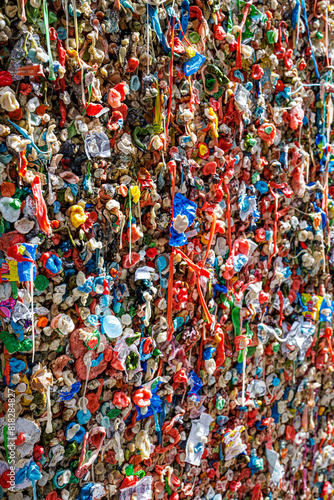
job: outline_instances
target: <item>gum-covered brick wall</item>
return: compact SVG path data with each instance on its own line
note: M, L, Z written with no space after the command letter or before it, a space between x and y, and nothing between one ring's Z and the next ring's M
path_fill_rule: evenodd
M0 497L9 500L273 500L331 500L334 495L334 361L333 343L334 189L333 114L334 0L189 0L16 0L5 0L0 11Z

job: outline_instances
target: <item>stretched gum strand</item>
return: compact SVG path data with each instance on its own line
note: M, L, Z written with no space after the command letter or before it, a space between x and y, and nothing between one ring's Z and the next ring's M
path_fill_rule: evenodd
M173 16L172 36L171 45L171 49L170 70L170 87L169 100L165 132L165 141L164 148L166 152L167 146L167 138L169 123L171 111L172 96L173 80L173 66L174 44L174 33L175 21L175 17Z

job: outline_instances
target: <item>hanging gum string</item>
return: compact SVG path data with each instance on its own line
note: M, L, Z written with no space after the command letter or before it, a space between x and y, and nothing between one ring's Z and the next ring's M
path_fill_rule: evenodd
M325 169L325 175L324 188L322 204L322 208L325 212L328 219L328 189L329 169L329 164L331 151L331 147L328 143L326 147L327 151L327 155Z
M210 277L209 271L208 271L201 266L200 266L196 264L186 255L185 255L183 251L178 248L174 248L175 252L176 253L180 254L183 260L185 260L189 267L194 270L197 274L204 276L208 278Z
M199 351L196 366L196 372L199 377L199 374L202 362L203 354L203 347L205 335L205 324L203 324L202 327L201 341L200 342Z
M49 80L51 81L55 81L56 79L53 66L53 61L51 49L49 30L48 11L47 4L47 0L43 0L43 8L44 24L46 40L47 47L49 60Z
M64 0L65 17L66 21L66 49L70 48L69 47L69 17L68 4L68 0Z
M31 311L32 331L32 341L33 345L32 350L33 350L32 355L32 363L34 363L35 357L35 333L34 318L34 314L33 299L34 301L33 292L33 264L32 262L30 269L30 293L31 307Z
M236 64L236 68L241 69L242 69L241 47L242 36L242 32L249 12L251 4L249 1L247 4L246 2L245 8L243 13L243 17L241 22L238 35L237 50Z
M331 152L330 139L330 129L333 118L333 105L332 101L331 94L328 94L325 99L325 104L324 108L327 109L327 144L326 146L327 152L325 170L324 193L323 192L322 208L325 212L327 217L328 222L328 192L329 170L329 164ZM325 127L325 118L323 121ZM326 79L327 82L328 75L327 74ZM326 102L327 99L327 104Z
M47 401L47 418L46 433L48 433L48 434L52 433L53 428L52 427L52 412L51 408L50 391L50 385L48 385L47 389L47 393L46 397Z
M172 161L168 163L168 165L172 183L172 213L171 224L172 226L174 215L174 204L175 190L176 170L176 165L175 161Z
M131 192L130 187L128 191L129 193L129 262L131 265L131 254L132 248L131 231L132 213L131 208Z
M125 223L125 216L126 215L122 214L121 226L120 231L120 239L119 248L121 251L122 247L122 239L123 231Z
M142 232L143 230L141 216L141 209L140 200L141 192L140 194L137 206L138 206L138 214L139 222L141 230ZM138 183L138 188L140 192L140 183Z
M168 285L167 308L167 339L169 342L174 331L172 316L173 287L174 257L176 252L174 248L170 256L169 270ZM175 161L169 161L168 166L172 183L172 195L171 218L170 229L173 223L174 211L175 184L176 170L176 165ZM165 143L166 146L166 140Z
M92 84L89 84L88 87L88 101L84 109L81 114L85 114L88 107L90 103L91 99L92 88ZM84 141L84 136L83 139ZM95 75L95 72L94 73Z
M33 478L31 479L33 491L33 500L37 500L36 485L36 480L34 480Z
M189 46L193 48L194 48L192 44L188 39L183 31L180 22L179 24L179 28L184 38L184 39L188 45ZM189 76L188 78L190 78Z
M91 472L92 478L92 482L95 483L95 480L94 467L92 467Z
M277 184L273 182L270 181L268 185L271 194L274 198L274 246L273 251L268 260L268 269L269 267L272 259L276 253L277 251L277 243L278 223L278 215L277 211L278 207L278 194L273 191L273 188L280 189L286 187L286 183Z
M150 31L149 22L149 14L148 1L147 4L147 53L148 57L147 64L147 75L149 75L150 69L150 45L149 47L150 42L149 29Z
M324 231L322 228L321 233L322 250L323 252L323 271L325 274L326 270L326 255L325 246L324 235ZM328 217L327 219L327 225L328 223Z
M89 376L91 368L91 353L89 353L89 361L86 366L86 363L85 362L86 372L86 377L84 390L83 397L83 413L85 414L87 413L86 400L85 396L86 394L88 384Z
M215 213L213 211L212 217L212 221L210 231L209 241L208 242L206 252L204 259L202 268L204 268L210 250L212 245L213 238L215 233L216 225L217 218ZM212 317L208 309L207 305L203 296L200 284L199 273L197 276L197 286L201 303L207 318L208 323L210 326L213 322L213 321Z
M330 66L331 62L331 59L329 58L328 51L328 3L326 7L326 12L325 37L326 56L326 62L327 66Z
M224 182L224 186L227 197L226 201L226 205L227 215L226 213L228 224L228 240L229 252L231 255L232 249L232 239L231 220L231 212L230 197L229 184Z
M282 290L278 290L277 295L279 296L280 304L280 317L279 326L282 327L282 325L284 317L283 313L284 299L283 295L281 291Z
M172 309L173 289L173 285L174 257L176 253L176 251L173 247L173 250L170 256L169 270L168 287L167 310L167 340L171 342L172 335L174 331L173 325L172 314Z
M312 44L309 30L308 21L305 3L305 0L301 0L301 3L304 15L304 23L306 28L308 40L311 50L312 58L317 79L320 81L320 76L316 60Z
M327 134L326 132L327 143L324 149L324 153L326 151L325 175L323 191L322 206L322 210L324 210L326 214L327 220L327 230L328 228L327 242L329 238L329 230L328 207L328 192L329 170L329 165L331 153L330 138L330 129L333 118L333 109L332 94L330 93L324 98L323 113L323 135L325 135L326 111L327 109ZM326 260L325 255L325 240L324 233L323 229L321 233L322 239L323 261L323 269L325 273ZM329 84L328 83L329 74L327 72L326 77L326 81L325 85ZM329 79L332 80L332 74Z
M204 310L207 320L207 321L210 326L213 322L213 320L209 311L203 295L200 283L200 277L201 276L197 275L197 287L200 300L202 306Z
M86 448L89 435L87 431L84 436L82 444L82 448L81 452L78 466L78 470L80 469L84 461L86 452Z
M279 24L279 47L282 48L282 33L283 31L284 38L287 45L289 44L288 36L286 31L284 28L287 28L287 25L285 21L281 21ZM282 27L283 26L283 29Z
M269 182L269 189L271 194L274 198L274 234L273 251L268 260L268 269L269 269L271 262L272 259L276 253L277 249L277 220L278 222L277 214L278 202L277 197L278 195L273 191L271 186Z
M209 325L213 324L213 320L206 304L201 288L199 279L201 275L209 278L210 276L209 272L203 267L204 264L201 266L194 264L189 257L184 254L181 250L177 248L176 252L180 254L184 261L185 260L189 267L195 271L197 275L197 279L196 280L199 297L207 319ZM212 233L211 243L209 239L210 247L212 241L213 235ZM215 220L212 225L215 229ZM214 228L213 231L214 234ZM211 233L210 236L211 238ZM208 246L209 248L209 243Z
M242 360L243 364L242 373L242 401L241 403L244 408L245 405L245 394L246 376L246 366L247 352L247 348L246 346L243 350Z
M296 35L294 51L294 55L297 55L298 49L299 36L300 28L300 16L301 6L298 0L299 9L298 10L297 24Z
M208 278L210 277L209 272L203 267L196 264L186 255L178 248L174 248L171 254L170 260L169 275L168 291L167 310L167 339L169 342L174 331L172 317L172 310L173 288L173 266L174 256L178 253L191 269L193 269L197 275L197 279L196 281L199 297L206 316L209 325L213 324L213 320L207 306L200 286L199 277L202 275ZM212 224L215 228L215 220ZM211 241L212 243L213 233L212 235ZM212 229L210 235L211 238Z
M171 49L170 70L170 86L169 97L168 110L166 124L165 135L164 148L166 152L167 146L167 137L170 118L171 108L172 99L173 79L173 64L174 42L174 35L175 17L173 17L172 37L171 44Z
M74 17L75 39L76 42L77 56L78 63L80 67L81 71L81 82L82 102L83 106L85 106L85 100L84 79L84 70L81 59L80 60L79 53L79 39L78 30L77 15L76 0L72 0L72 4Z
M317 14L316 12L317 8L318 0L314 0L313 10L313 14L310 14L312 15L308 17L308 23L314 16L317 20L318 19L322 18L325 22L326 21L326 17L322 14ZM328 8L328 3L327 5L327 10Z

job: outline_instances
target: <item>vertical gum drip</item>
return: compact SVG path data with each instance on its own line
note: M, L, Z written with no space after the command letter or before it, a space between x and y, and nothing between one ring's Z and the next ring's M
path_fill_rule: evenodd
M47 0L43 0L43 10L44 22L46 41L48 53L49 61L49 80L53 81L57 80L56 79L53 66L53 60L52 56L50 40L49 27L48 15Z
M88 361L85 364L87 372L86 375L85 386L83 396L83 413L85 414L87 413L86 400L85 396L86 394L89 377L91 366L91 354L89 353Z
M34 313L33 298L34 300L33 291L33 264L31 264L30 271L30 294L31 308L31 312L32 332L33 351L32 356L32 363L34 363L35 357L35 334L34 317Z
M247 349L246 346L243 350L243 358L242 377L242 406L245 406L245 388L246 370L246 353Z
M150 30L149 23L149 16L148 1L147 3L147 75L149 75L150 69L150 43L149 28Z
M131 192L129 188L129 262L131 265L131 256L132 248L131 231L132 216L131 207Z
M85 99L84 80L84 70L81 59L80 60L79 53L79 37L78 30L77 15L76 0L72 0L73 12L74 18L74 22L75 36L76 46L78 57L78 63L80 67L81 71L81 82L82 102L82 103L84 107L86 103Z
M47 395L46 393L47 401L47 420L46 433L49 434L52 432L52 414L50 396L50 385L48 385L47 390Z

